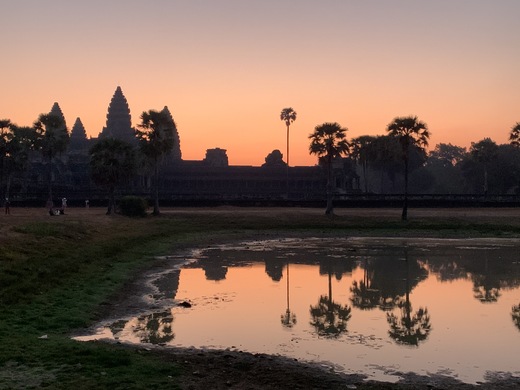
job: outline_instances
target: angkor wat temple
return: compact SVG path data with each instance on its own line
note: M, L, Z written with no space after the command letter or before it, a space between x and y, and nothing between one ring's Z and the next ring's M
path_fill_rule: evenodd
M287 167L279 150L275 150L267 156L262 166L237 166L229 165L226 150L219 148L207 149L205 159L198 161L182 159L180 138L176 129L174 150L162 160L160 172L161 178L160 196L163 201L193 200L274 199L315 200L324 198L326 180L325 169L320 165ZM88 137L80 118L76 119L70 133L70 141L67 152L54 161L53 174L53 191L57 197L65 197L71 202L82 202L86 199L95 200L105 198L104 189L95 186L89 178L89 149L99 138L110 137L121 139L137 146L134 128L132 127L130 107L120 87L118 86L108 107L105 126L99 134L98 138ZM45 193L45 163L39 154L35 153L30 160L29 169L13 183L12 197L22 199L43 199L41 195ZM355 191L359 188L359 178L350 159L339 159L334 166L334 176L337 193L347 193ZM121 194L134 194L147 196L150 190L151 180L148 172L143 172L125 188L121 190ZM50 112L65 118L58 104L55 102ZM171 117L168 107L162 109Z

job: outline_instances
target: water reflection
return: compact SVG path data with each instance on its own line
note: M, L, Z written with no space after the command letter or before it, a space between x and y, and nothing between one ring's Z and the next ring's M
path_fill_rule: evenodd
M143 315L131 320L120 320L113 323L109 327L115 339L120 339L125 340L125 333L131 333L133 338L137 338L141 343L160 344L164 344L173 340L175 336L172 329L173 317L170 310L167 311Z
M343 333L347 331L347 323L351 316L351 308L347 305L342 305L333 300L332 287L332 274L335 273L336 278L340 280L346 267L351 270L350 262L339 262L327 259L320 263L320 275L325 270L328 276L328 295L320 295L317 304L310 307L311 322L309 323L315 328L317 335L325 337L338 337Z
M397 306L399 309L399 314L391 313L387 313L387 320L390 326L389 334L392 339L399 343L418 346L420 341L425 341L431 330L430 318L427 308L420 307L416 312L413 312L410 300L410 293L412 288L411 279L411 268L416 271L414 280L418 282L425 279L427 274L425 269L419 265L417 261L414 262L414 267L411 266L409 259L408 249L405 245L403 250L404 258L404 262L406 270L405 279L405 294L404 299L400 296L397 302Z
M290 307L290 284L289 279L290 281L289 274L289 264L287 261L286 266L286 284L287 282L286 291L286 298L287 306L284 314L281 315L281 322L283 326L287 328L291 328L295 325L297 321L295 313L291 312Z
M276 353L309 360L326 360L352 371L366 374L375 379L388 379L389 368L423 374L451 370L455 376L470 382L482 380L487 370L520 373L514 363L520 346L520 304L518 300L520 289L520 273L517 258L520 241L462 240L350 239L293 239L251 242L213 247L194 253L193 261L180 269L160 275L152 284L158 289L153 296L169 298L170 307L156 312L147 312L127 320L112 321L98 330L99 335L125 341L183 346L226 348L232 346L253 352ZM190 310L181 308L175 303L184 299L194 304ZM378 375L373 366L379 366L384 374Z
M513 322L520 331L520 304L513 306L511 315L512 317Z

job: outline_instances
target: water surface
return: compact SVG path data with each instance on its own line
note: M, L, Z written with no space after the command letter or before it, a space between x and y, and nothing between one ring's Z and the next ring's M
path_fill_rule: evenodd
M109 338L129 342L205 348L234 348L245 351L278 354L305 360L322 362L348 373L359 373L376 380L396 381L402 373L449 376L469 383L483 381L497 375L520 375L518 353L520 346L520 241L514 240L481 239L477 240L384 239L366 238L305 238L249 242L218 246L193 251L181 268L176 267L179 259L172 257L172 269L153 275L154 299L163 304L160 309L101 323L93 334L78 339ZM190 302L192 307L179 307L178 302Z

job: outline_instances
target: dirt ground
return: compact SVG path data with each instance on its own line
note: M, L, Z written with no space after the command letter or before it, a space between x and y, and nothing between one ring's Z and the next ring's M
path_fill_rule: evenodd
M162 354L167 359L180 366L183 373L176 381L182 389L191 390L222 389L248 389L252 390L271 389L386 389L393 389L406 390L413 389L424 390L428 389L465 390L475 389L486 390L506 390L520 389L520 377L495 377L489 382L473 385L461 383L449 377L437 376L419 376L412 374L404 374L398 383L386 383L371 381L364 381L362 376L334 373L331 369L314 364L305 363L282 357L259 354L252 354L235 351L204 351L192 349L169 349L155 352Z

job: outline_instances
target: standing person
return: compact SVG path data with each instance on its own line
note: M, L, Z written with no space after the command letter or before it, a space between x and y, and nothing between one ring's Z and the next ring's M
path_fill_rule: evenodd
M8 215L10 214L10 203L9 198L5 198L5 214Z
M67 206L67 200L66 198L62 198L62 209L64 212Z

